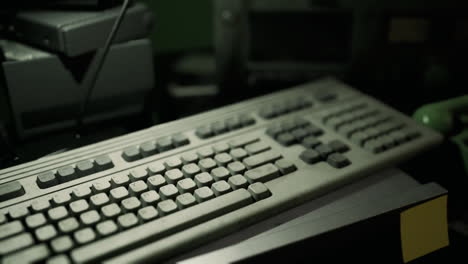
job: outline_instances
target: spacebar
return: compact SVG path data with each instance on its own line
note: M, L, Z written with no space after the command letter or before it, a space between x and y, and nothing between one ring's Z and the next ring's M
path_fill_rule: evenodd
M244 189L239 189L232 192L172 214L142 225L87 245L72 251L71 256L76 263L85 263L96 262L116 253L122 253L126 251L175 233L214 218L238 209L254 202L250 193Z

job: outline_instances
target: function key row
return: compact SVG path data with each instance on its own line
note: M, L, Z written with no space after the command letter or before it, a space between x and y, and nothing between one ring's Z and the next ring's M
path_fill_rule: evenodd
M350 105L339 105L326 110L320 114L320 118L323 123L325 123L330 119L337 117L349 116L347 117L351 119L351 114L355 115L359 115L361 111L365 111L368 109L368 105L366 103L362 103L358 102L360 103L353 103Z
M56 185L74 180L78 178L90 175L99 172L113 168L114 164L108 155L103 155L93 159L81 161L73 165L66 166L58 169L55 171L51 171L43 173L37 176L36 182L39 188L43 189L51 187Z
M302 141L305 137L312 136L317 137L323 134L324 131L310 122L302 118L297 117L296 119L285 120L280 123L273 124L273 125L267 128L266 133L268 135L284 146L289 146Z
M168 151L173 149L187 145L190 143L189 139L183 134L175 134L177 135L169 136L165 137L154 140L148 141L136 146L131 146L124 149L122 155L123 159L128 162L132 162L138 160L160 153Z
M279 102L264 106L260 109L259 114L262 118L266 119L270 119L281 116L286 114L304 109L312 106L313 104L309 101L304 98L300 97L293 99L286 100L283 102Z
M255 124L255 119L248 115L244 114L238 116L227 118L229 119L214 122L210 124L201 126L196 129L195 133L199 138L204 139L210 138L215 136L246 127L250 126Z

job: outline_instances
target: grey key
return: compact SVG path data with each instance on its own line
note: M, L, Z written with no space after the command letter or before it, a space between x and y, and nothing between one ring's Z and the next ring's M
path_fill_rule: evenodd
M154 204L160 201L161 199L159 195L155 190L151 190L146 192L141 195L141 199L144 205L149 205Z
M316 147L315 146L315 150L319 153L321 157L325 159L326 158L335 151L327 144L323 144Z
M372 137L367 133L362 131L360 131L351 135L350 140L360 146L361 146Z
M106 193L98 193L98 194L91 196L90 199L91 204L95 207L100 207L110 202L110 199Z
M197 202L195 198L192 194L188 193L185 193L178 196L177 195L176 202L177 206L181 209L184 209L194 205L198 203Z
M5 240L0 241L0 256L4 256L13 252L29 246L33 244L34 244L34 240L30 233L24 233L19 235L18 235Z
M211 128L211 126L205 125L197 128L195 133L196 133L197 136L203 139L209 138L209 137L213 136L213 132Z
M168 199L175 198L179 193L178 194L178 190L173 184L169 184L169 185L162 186L159 191L159 195L160 195L162 199Z
M197 151L197 153L201 159L204 159L213 157L215 153L214 152L212 148L209 147L205 147L200 149Z
M79 222L73 217L69 217L69 218L62 220L59 222L58 223L58 227L61 233L68 233L77 230L79 227Z
M167 183L165 178L161 175L157 175L149 177L147 181L147 185L152 189L158 189L162 186L166 185Z
M24 231L24 227L22 223L19 221L14 221L0 226L0 239L3 239L16 234Z
M283 175L288 174L295 171L297 169L295 165L290 161L285 159L281 159L277 161L276 160L275 164Z
M69 204L70 208L70 209L73 213L78 214L83 212L89 209L89 205L87 201L83 199L75 201Z
M280 134L277 138L277 141L282 145L288 147L286 146L290 146L296 142L296 140L294 136L290 133L282 133L284 134Z
M267 198L271 196L271 192L269 190L263 183L257 182L258 183L251 184L248 188L248 190L254 198L256 201L261 200Z
M380 153L384 151L385 149L383 145L380 141L376 140L370 140L365 143L364 144L364 148L376 154L376 153Z
M198 155L194 153L186 153L181 156L181 160L182 160L184 164L196 163L198 160Z
M47 214L48 214L49 219L53 220L51 221L56 221L64 218L68 216L68 212L66 208L63 206L58 206L60 207L53 208L49 210Z
M88 227L75 232L74 234L74 238L77 243L80 244L85 244L91 242L96 239L96 235L94 231L90 228Z
M138 218L132 213L128 213L118 217L117 221L120 226L125 229L128 228L129 228L138 224Z
M141 202L135 197L129 197L131 198L124 199L121 203L122 207L125 211L130 212L136 210L141 206Z
M215 197L214 193L213 192L209 187L205 186L195 190L194 195L194 196L199 203L201 203L211 199Z
M232 149L239 148L251 143L253 143L259 140L259 138L254 136L255 137L249 136L245 136L230 140L228 143Z
M7 220L5 215L4 214L0 212L0 225L4 224L6 221Z
M128 184L130 182L130 178L125 174L118 174L113 176L112 175L111 182L112 186L116 187Z
M182 159L177 158L176 156L165 161L164 164L167 169L168 170L175 169L179 169L182 165L183 164L181 160Z
M281 125L277 124L275 124L271 126L266 130L266 134L275 139L281 134L284 132L284 131Z
M112 234L118 231L118 227L114 221L112 220L107 220L96 225L96 230L100 236L107 236Z
M19 206L11 208L10 207L9 214L10 218L14 220L19 219L20 219L27 216L29 213L29 211L27 207L23 206Z
M215 144L213 147L213 148L215 152L216 153L220 153L227 152L230 148L228 144L223 142L221 143Z
M248 126L255 124L255 119L252 117L248 115L244 114L240 115L239 116L239 120L241 124L243 127Z
M119 201L125 198L129 195L128 190L124 187L117 187L119 188L115 188L110 191L110 197L115 201Z
M252 203L253 199L250 193L244 189L240 189L227 194L205 202L205 206L195 206L180 211L176 214L165 216L165 218L160 220L151 221L142 226L136 227L129 232L124 232L113 237L102 239L89 245L76 249L71 252L72 259L78 263L87 263L97 259L101 259L113 255L117 252L121 252L130 246L139 245L144 241L155 241L171 235L178 231L187 229L191 227L246 206Z
M158 153L156 145L154 141L149 141L141 144L140 147L141 155L144 157L148 157Z
M233 161L233 159L229 154L225 153L220 153L215 156L214 159L217 163L220 166L224 166Z
M271 105L267 105L269 106L264 106L260 109L258 115L265 119L270 119L276 116L276 113L274 109Z
M239 161L243 159L248 156L248 154L244 149L240 148L235 148L230 151L230 154L235 160Z
M5 257L4 258L2 264L6 264L31 263L37 263L40 261L45 259L50 256L50 252L46 244L40 244L17 252L12 254Z
M195 190L197 186L195 182L191 179L190 178L186 178L186 179L181 180L177 182L177 187L180 193L189 193Z
M296 140L300 142L301 141L306 137L309 135L307 130L302 128L299 128L294 130L290 133L294 136Z
M92 193L91 188L88 186L82 186L74 188L72 192L73 196L77 199L85 199L89 197Z
M173 140L169 137L165 137L158 139L156 142L157 147L159 152L162 152L170 150L173 148L172 141Z
M107 205L101 208L101 211L103 215L107 218L113 218L117 216L121 213L121 209L116 203L112 203L112 204Z
M184 176L182 172L178 169L174 169L170 170L165 173L165 177L166 181L170 184L174 184L178 181L184 178Z
M46 264L72 264L71 260L66 255L62 254L63 255L58 255L51 258L47 260Z
M98 193L101 192L105 192L111 189L111 184L110 182L106 180L107 181L100 181L93 183L93 190Z
M148 186L147 185L144 181L140 180L135 182L134 182L129 185L129 190L132 194L136 195L148 190Z
M94 173L95 171L95 167L94 163L90 160L84 160L86 161L81 161L76 164L76 172L79 178L80 177L81 177L89 175Z
M198 164L200 168L204 171L209 171L216 167L217 166L216 162L212 159L211 158L208 158L200 160Z
M310 164L314 164L322 160L322 158L319 152L313 149L307 149L300 154L300 159L304 161L305 163Z
M51 187L56 185L60 183L59 182L54 172L50 171L50 172L43 173L37 176L36 182L39 187L39 188L43 189Z
M232 191L231 187L226 181L222 180L220 181L218 181L212 184L211 188L215 195L218 196L225 194L231 191Z
M302 144L305 148L309 148L310 149L320 145L321 144L322 144L318 139L313 136L308 136L310 137L306 137L302 142Z
M57 232L54 226L52 225L46 225L35 230L35 235L38 240L42 242L47 241L57 236Z
M185 176L185 177L192 178L197 174L201 172L201 170L199 166L194 163L190 163L190 164L185 165L182 167L182 171Z
M172 136L172 140L174 144L176 147L180 147L186 145L188 145L190 142L188 138L188 137L181 133L179 133Z
M1 184L0 187L0 202L2 202L11 199L21 196L25 194L24 188L23 187L19 181L14 181L9 183Z
M249 157L244 159L243 162L246 166L248 168L254 168L268 163L273 162L281 158L281 154L275 151L270 150L270 151L260 153Z
M148 171L146 169L142 168L138 168L131 171L129 176L132 181L146 180L146 179L149 175Z
M214 135L218 135L227 132L227 128L225 123L222 121L216 121L211 124L211 128L213 132Z
M46 224L47 221L45 217L42 213L37 213L37 214L26 217L25 222L28 228L33 229L41 226L45 224Z
M334 140L330 142L329 143L328 145L335 151L333 152L338 152L342 153L346 152L350 149L348 145L344 144L342 141L338 140Z
M51 205L49 200L47 199L36 199L38 200L34 200L31 204L31 208L33 212L42 212L51 208Z
M245 173L245 176L250 183L259 182L263 182L263 183L274 179L280 176L280 172L278 168L272 164L270 163L259 167L255 169L250 170Z
M151 164L148 166L148 171L150 174L151 175L155 175L164 173L165 169L166 170L165 166L161 163L160 162L156 162Z
M158 212L155 208L154 206L149 206L139 209L137 214L139 219L145 222L154 219L158 217Z
M99 214L96 210L92 210L81 214L80 216L80 220L82 224L87 225L91 225L96 223L100 221L101 220L101 216Z
M294 122L296 126L297 127L302 128L307 126L311 123L309 121L301 117L296 117L294 120Z
M51 247L55 253L63 253L68 251L73 248L74 243L72 239L68 236L62 236L52 240L50 244L52 246Z
M142 157L140 150L141 149L137 146L131 146L124 149L123 150L122 156L125 161L130 162L132 162L141 159Z
M317 137L320 136L325 132L322 129L312 124L310 124L304 128L309 136L310 135Z
M214 181L213 177L208 173L206 172L202 172L204 173L197 174L195 177L195 182L198 187L208 186L212 186L211 185Z
M296 128L296 124L293 120L287 119L289 120L285 120L281 122L281 126L285 132L289 132Z
M242 163L238 161L234 161L236 162L229 163L227 167L230 172L231 175L242 174L246 169L245 165Z
M240 175L234 175L228 179L228 183L229 183L233 190L238 190L236 189L244 188L248 186L248 182L247 180L244 176Z
M98 170L101 171L113 168L114 166L113 162L112 161L108 155L103 155L96 157L94 161L96 163L97 167Z
M242 124L240 122L239 118L235 117L231 117L231 118L226 119L226 125L229 130L235 130L241 128Z
M74 167L72 166L68 166L60 168L57 171L57 175L59 182L63 183L66 182L73 180L77 178L77 175Z
M169 199L158 203L157 208L158 211L161 216L165 216L175 212L177 211L177 205L173 200Z
M255 143L250 144L246 146L245 145L245 149L250 155L254 155L259 153L262 152L266 151L270 149L270 146L264 142L257 142Z
M332 167L338 168L342 168L347 166L351 164L351 163L348 158L346 158L343 154L337 153L335 153L328 156L327 161Z
M215 180L215 181L226 180L227 180L230 175L230 174L229 170L224 167L220 167L213 169L211 172L211 174Z

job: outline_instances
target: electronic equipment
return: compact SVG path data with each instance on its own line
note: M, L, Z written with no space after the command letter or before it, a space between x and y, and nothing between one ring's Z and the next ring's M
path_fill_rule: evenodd
M133 259L127 259L126 263L143 263L158 261L207 242L333 190L386 167L398 164L441 142L442 138L439 134L418 124L402 114L334 79L325 79L272 94L147 129L0 171L0 252L4 263L32 263L46 259L71 260L75 263L101 262L135 250L140 253ZM143 250L150 245L155 251Z
M83 10L79 11L73 10L27 10L17 12L7 25L8 34L20 41L54 52L60 53L68 57L73 57L94 51L104 46L105 41L115 21L119 14L120 7L117 7L108 9L96 11ZM140 3L136 3L128 9L124 19L115 39L116 43L147 37L151 29L153 22L152 14L144 4Z
M81 84L84 74L83 69L87 69L93 58L81 58L80 60L64 59L57 55L12 41L1 40L0 45L4 47L7 60L2 65L6 81L6 95L11 108L13 127L18 138L23 139L43 133L72 127L76 126L76 119L85 93ZM84 122L85 124L125 116L136 115L143 111L145 98L154 86L154 74L151 42L147 39L141 39L118 44L112 45L110 51L97 80L96 86L90 98L90 102Z

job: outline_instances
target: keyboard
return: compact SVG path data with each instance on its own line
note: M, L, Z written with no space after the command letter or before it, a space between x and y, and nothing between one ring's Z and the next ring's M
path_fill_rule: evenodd
M440 143L442 139L441 135L418 124L399 112L333 78L320 80L146 129L140 131L20 165L0 171L0 258L2 263L139 263L158 262L189 250L336 189L386 167L394 166Z

